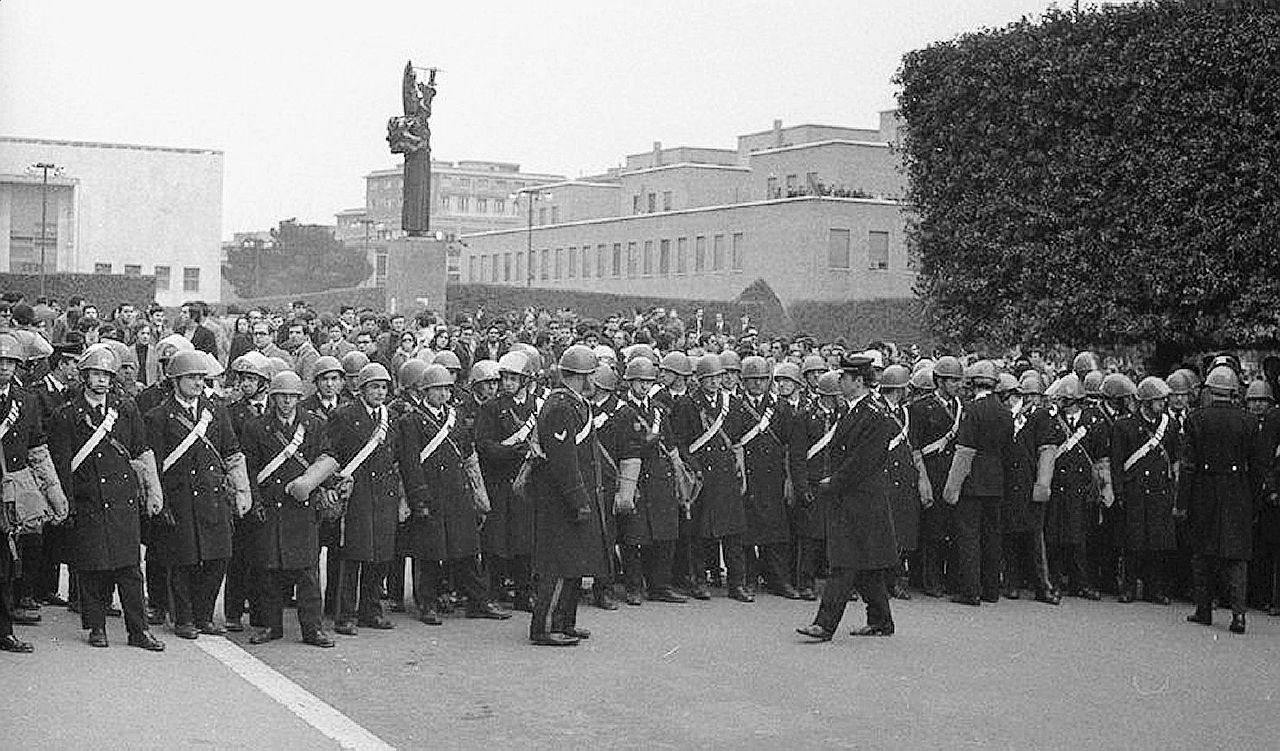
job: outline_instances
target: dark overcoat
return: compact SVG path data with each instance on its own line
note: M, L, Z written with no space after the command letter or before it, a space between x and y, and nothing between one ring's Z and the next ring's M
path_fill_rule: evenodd
M1109 429L1105 421L1094 413L1082 410L1073 417L1067 418L1055 410L1053 414L1052 433L1056 456L1050 498L1046 509L1045 530L1045 541L1047 545L1069 546L1083 544L1090 525L1090 513L1096 513L1099 498L1093 472L1093 463L1108 455ZM1083 437L1076 441L1071 439L1080 430Z
M329 446L340 467L345 468L379 429L380 424L386 425L383 437L375 449L353 474L354 483L342 523L341 555L346 560L381 563L392 560L395 553L395 536L402 490L396 466L399 442L398 430L386 405L381 406L379 417L372 416L364 401L356 399L338 408L327 422Z
M826 534L826 494L821 492L820 481L834 474L835 466L832 461L832 453L834 446L834 436L810 456L813 449L833 427L837 427L846 409L841 401L834 410L826 410L815 399L805 414L798 419L791 446L793 466L800 468L794 475L803 478L801 488L808 491L803 499L798 499L795 516L796 531L798 535L813 539L823 539Z
M1111 469L1116 496L1124 521L1124 545L1126 550L1134 552L1155 552L1176 550L1177 545L1175 523L1173 515L1176 494L1173 463L1177 460L1178 442L1177 428L1172 419L1164 415L1154 423L1137 414L1120 418L1112 425L1111 442ZM1141 448L1144 453L1126 469L1125 465ZM1150 441L1153 448L1143 449Z
M946 400L935 393L914 401L908 408L910 413L909 440L914 450L924 452L923 461L934 497L932 506L923 512L919 534L919 541L934 543L950 537L952 507L941 499L955 450L955 438L958 428L959 418L963 419L963 406L959 399Z
M887 410L888 417L894 421L895 435L891 438L887 469L888 489L897 543L901 551L914 551L917 547L921 513L921 502L918 484L918 472L912 456L912 446L909 441L910 427L910 410L904 405Z
M678 539L681 512L676 490L673 466L670 454L677 446L669 408L659 405L655 399L641 400L629 398L626 405L625 419L630 422L634 445L633 452L642 462L636 501L636 512L620 518L621 541L628 544L646 545L656 541L670 541Z
M757 404L750 395L736 400L728 422L729 435L741 447L746 475L746 491L743 497L747 526L744 543L750 545L786 544L790 538L785 493L788 469L790 433L793 421L790 407L781 405L773 395L764 395Z
M1014 418L1013 433L1004 474L1005 483L1002 519L1004 532L1019 534L1031 532L1034 518L1031 508L1034 487L1039 467L1039 455L1042 448L1056 446L1053 418L1046 406L1035 406Z
M532 512L529 502L514 492L513 483L527 454L530 437L518 435L535 409L535 400L529 396L519 402L505 393L481 405L477 414L475 428L475 443L491 509L486 517L483 530L483 546L485 554L501 558L511 558L531 554Z
M439 413L424 405L403 414L399 420L400 440L400 470L410 508L408 554L416 559L442 561L474 557L479 551L479 517L463 467L463 460L472 450L468 432L463 424L461 413L453 406L445 405ZM447 426L447 431L425 458L421 455Z
M1186 421L1177 506L1186 511L1192 549L1194 554L1247 561L1252 559L1255 482L1260 485L1261 475L1253 475L1253 464L1259 433L1257 420L1235 405L1215 403L1192 412Z
M830 567L863 570L888 569L898 563L898 549L888 491L887 467L889 456L888 444L896 433L895 423L875 406L869 394L856 401L843 416L832 441L832 463L835 467L825 494L828 501L826 539L827 558Z
M270 570L297 570L318 565L319 545L319 527L318 512L309 499L298 501L285 491L289 483L301 475L321 456L329 452L326 425L323 419L299 408L292 423L286 425L273 412L252 418L245 424L242 441L255 502L263 512L250 557L255 566ZM293 453L269 475L259 481L259 475L298 435L301 430L301 442Z
M742 534L748 530L741 487L742 480L730 439L722 428L694 451L693 446L723 413L727 425L735 399L722 390L714 399L701 390L697 395L675 401L674 427L680 452L689 469L701 473L703 485L692 509L694 525L701 538L714 538Z

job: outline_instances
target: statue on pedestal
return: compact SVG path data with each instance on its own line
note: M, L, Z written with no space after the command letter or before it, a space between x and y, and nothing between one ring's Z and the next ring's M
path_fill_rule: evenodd
M431 162L429 116L436 91L435 83L436 69L427 69L427 80L423 81L419 75L421 69L415 69L410 60L405 66L402 83L402 91L404 115L390 118L387 138L391 153L404 154L402 228L410 237L424 237L429 235Z

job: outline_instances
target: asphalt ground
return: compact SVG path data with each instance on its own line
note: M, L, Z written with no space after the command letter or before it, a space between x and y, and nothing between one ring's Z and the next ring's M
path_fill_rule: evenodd
M926 598L894 603L896 636L851 638L847 629L863 623L863 607L852 603L835 641L811 644L792 630L811 621L816 606L763 595L754 605L729 601L719 591L710 603L650 604L608 612L583 605L578 624L593 630L592 638L570 649L529 646L527 613L499 623L448 616L443 627L426 627L408 615L393 615L394 631L363 630L327 651L303 645L292 612L286 612L286 639L255 647L238 634L231 640L386 743L399 748L1119 748L1276 748L1280 743L1280 620L1253 611L1246 636L1227 633L1228 613L1219 610L1213 628L1185 623L1190 607L1067 600L1058 608L1023 600L972 608ZM8 707L0 748L329 748L336 744L199 647L162 632L170 650L157 655L126 647L121 621L111 618L112 649L89 649L74 614L45 607L45 623L18 631L37 646L35 655L0 654L0 681Z

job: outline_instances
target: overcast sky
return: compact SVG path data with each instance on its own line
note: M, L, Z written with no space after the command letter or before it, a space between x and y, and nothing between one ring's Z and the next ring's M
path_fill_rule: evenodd
M441 68L432 121L434 158L512 161L531 171L580 176L620 164L624 154L648 150L652 144L732 147L738 134L770 128L773 120L876 127L878 110L894 107L893 76L904 52L981 27L999 26L1054 5L1042 0L882 0L566 2L429 2L294 2L282 0L191 2L131 0L0 0L0 135L211 148L225 151L223 232L270 228L283 217L329 224L340 209L363 206L364 174L397 163L384 142L387 117L400 113L400 78L405 60Z

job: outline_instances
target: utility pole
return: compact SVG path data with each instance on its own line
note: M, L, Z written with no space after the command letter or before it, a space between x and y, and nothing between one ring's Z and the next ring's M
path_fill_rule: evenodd
M46 257L48 179L50 170L58 170L57 166L51 163L41 162L34 165L35 169L42 170L42 203L40 233L40 246L39 255L40 259L39 278L39 293L41 297L46 296L46 271L45 267Z

